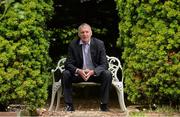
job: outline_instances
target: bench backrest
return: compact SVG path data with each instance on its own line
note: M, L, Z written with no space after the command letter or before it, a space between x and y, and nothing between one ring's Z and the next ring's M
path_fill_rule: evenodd
M107 58L109 65L109 69L107 70L111 71L114 83L115 82L119 82L118 75L117 77L118 73L118 70L121 70L121 74L122 78L121 76L121 82L123 82L124 76L123 75L123 71L121 63L118 58L114 57L111 57L107 56ZM65 67L64 69L64 65L66 58L63 58L59 60L57 65L56 69L52 69L55 71L59 69L61 72L64 71Z

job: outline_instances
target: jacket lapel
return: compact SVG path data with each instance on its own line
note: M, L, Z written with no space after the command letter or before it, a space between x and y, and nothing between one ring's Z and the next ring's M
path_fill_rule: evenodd
M96 53L96 47L93 37L91 40L90 47L91 57L93 64L94 62L94 61Z
M84 61L83 60L82 47L83 46L79 44L79 39L77 42L77 49L78 55L80 58L79 57L80 61Z

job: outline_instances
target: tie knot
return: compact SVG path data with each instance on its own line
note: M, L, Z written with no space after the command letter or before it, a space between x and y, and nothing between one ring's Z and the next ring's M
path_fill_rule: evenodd
M83 46L87 48L87 47L90 45L85 43L81 45L83 45Z

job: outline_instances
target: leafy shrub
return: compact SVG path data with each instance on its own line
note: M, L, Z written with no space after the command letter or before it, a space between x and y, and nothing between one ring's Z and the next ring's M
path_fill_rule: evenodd
M51 60L48 55L49 41L48 36L49 38L49 32L47 31L45 23L47 19L50 19L50 13L51 15L53 10L52 6L53 2L50 0L24 0L17 2L13 0L4 0L0 2L0 10L5 12L4 13L0 12L0 56L0 103L6 105L13 103L18 103L28 105L29 109L34 109L43 105L44 105L48 95L47 91L49 75L48 66Z
M124 49L123 55L125 74L125 90L128 95L128 99L134 103L149 103L147 104L156 103L166 103L171 104L179 102L180 92L180 54L179 50L180 38L180 28L179 24L180 18L180 6L179 8L180 1L176 0L117 0L118 14L120 18L119 27L120 35L117 43Z

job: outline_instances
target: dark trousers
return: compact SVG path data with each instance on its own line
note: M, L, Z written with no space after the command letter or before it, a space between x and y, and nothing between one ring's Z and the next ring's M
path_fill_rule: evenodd
M112 76L110 71L106 70L104 71L100 74L101 75L97 77L97 76L90 77L87 82L96 82L101 84L100 89L100 99L101 103L106 104L108 104L109 98L109 94L112 82ZM72 83L74 83L83 82L84 80L78 76L74 76L76 75L70 73L70 71L66 70L63 73L63 81L62 79L64 95L65 103L73 103L72 98Z

